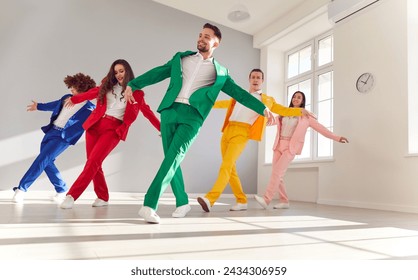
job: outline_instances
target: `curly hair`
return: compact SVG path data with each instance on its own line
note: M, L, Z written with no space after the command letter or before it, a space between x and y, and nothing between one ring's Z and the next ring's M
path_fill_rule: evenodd
M82 73L78 73L72 76L68 75L64 78L64 82L68 88L74 87L73 88L79 93L88 91L90 89L96 87L96 82L89 76Z
M110 67L109 71L105 78L103 79L101 84L98 98L99 102L103 103L104 96L106 96L107 92L112 91L113 88L118 82L115 75L115 66L119 64L123 66L125 70L125 74L122 86L122 99L124 95L125 94L123 94L129 81L130 81L135 78L133 71L130 65L126 60L122 59L118 59L114 61Z

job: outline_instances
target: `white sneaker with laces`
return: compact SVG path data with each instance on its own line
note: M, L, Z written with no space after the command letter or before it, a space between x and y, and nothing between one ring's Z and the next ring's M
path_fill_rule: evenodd
M247 210L247 206L248 206L247 204L237 203L237 204L231 207L230 210L231 211L242 211Z
M15 203L23 203L25 194L25 192L17 188L16 188L14 192L14 195L12 201Z
M56 193L53 197L52 195L51 200L55 202L60 204L61 203L63 202L66 196L66 193L64 192L60 193Z
M159 224L160 222L160 217L156 214L155 210L149 207L145 206L144 206L139 210L138 215L143 218L146 222L154 224Z
M96 198L96 199L92 205L92 207L100 207L107 206L108 204L108 202L98 198Z
M288 209L290 207L289 203L279 203L273 206L275 207L272 208L277 209Z
M255 199L259 204L261 206L265 209L267 209L268 208L268 204L265 202L264 198L257 195L254 196Z
M67 195L65 198L65 199L60 206L60 208L65 209L71 209L73 207L74 203L74 199L71 195Z
M176 210L172 213L172 217L177 218L181 218L185 217L187 213L191 210L191 208L189 204L187 204L176 208Z

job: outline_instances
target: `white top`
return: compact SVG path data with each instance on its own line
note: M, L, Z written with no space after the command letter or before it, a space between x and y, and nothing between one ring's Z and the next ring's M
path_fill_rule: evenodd
M79 103L70 108L68 108L64 106L63 107L60 113L57 118L53 123L56 126L62 128L64 128L69 119L80 109L88 102L86 100L85 102Z
M126 108L126 100L123 98L122 93L122 86L117 83L113 88L111 92L110 90L106 95L107 102L107 106L106 115L112 116L118 119L123 120Z
M251 125L254 123L259 116L259 114L252 110L237 102L234 108L229 120L232 121L238 122L247 123ZM254 97L261 101L261 90L250 94Z
M213 63L213 58L203 59L203 57L199 52L194 55L188 56L181 58L182 70L182 82L183 86L177 98L184 99L189 99L192 94L197 90L203 87L209 86L213 84L216 78L216 74L215 67Z
M282 119L281 132L280 136L284 138L288 138L290 139L292 137L298 123L299 117L283 117Z

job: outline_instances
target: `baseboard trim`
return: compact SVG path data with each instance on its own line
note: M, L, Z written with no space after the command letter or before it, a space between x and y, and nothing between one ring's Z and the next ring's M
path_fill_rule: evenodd
M352 201L330 200L324 199L320 199L316 202L319 204L325 205L340 206L347 207L360 208L378 210L393 211L397 212L414 213L418 213L418 207L416 206L409 206L392 204L376 203Z

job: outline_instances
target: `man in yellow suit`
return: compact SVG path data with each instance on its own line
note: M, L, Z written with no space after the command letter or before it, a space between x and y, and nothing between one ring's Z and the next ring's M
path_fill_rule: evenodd
M243 190L236 168L236 162L249 140L253 140L260 141L262 137L266 123L266 119L252 110L245 107L239 103L234 99L224 100L215 102L214 108L228 108L224 123L222 130L223 133L221 141L221 145L222 161L217 179L212 188L204 197L198 197L197 200L205 212L210 212L210 209L220 196L229 182L237 203L229 210L234 211L247 210L247 198ZM260 92L264 81L264 73L259 69L253 69L249 75L249 79L250 87L249 92L273 112L282 116L296 116L307 115L308 113L305 109L285 107L275 102L274 98Z

